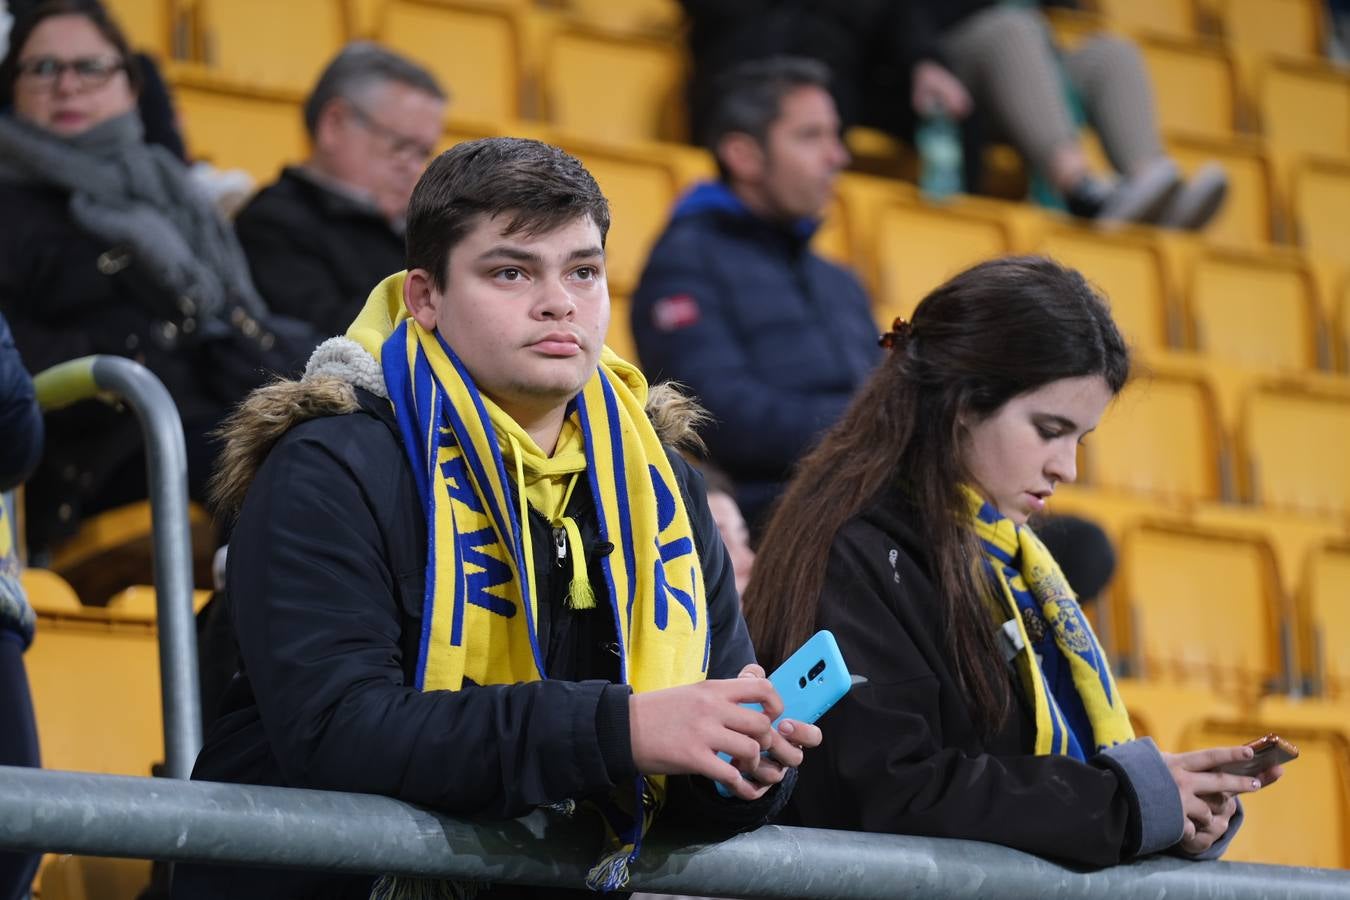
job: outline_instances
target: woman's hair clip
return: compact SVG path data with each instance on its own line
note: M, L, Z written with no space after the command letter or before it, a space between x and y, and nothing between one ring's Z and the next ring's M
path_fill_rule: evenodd
M911 337L913 325L902 317L897 317L892 324L892 330L886 332L881 335L878 342L881 347L890 350L902 345Z

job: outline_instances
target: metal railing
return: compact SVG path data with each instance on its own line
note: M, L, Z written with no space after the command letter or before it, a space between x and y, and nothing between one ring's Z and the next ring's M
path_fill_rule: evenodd
M383 796L165 780L0 767L0 848L359 873L387 873L458 880L580 888L601 844L599 826L583 816L573 821L540 810L521 819L491 823L462 821ZM687 832L654 830L632 875L632 889L732 897L876 900L883 898L1167 898L1171 900L1350 897L1350 871L1154 858L1098 871L1078 871L1003 847L966 841L768 826L718 842Z
M153 547L165 749L165 775L187 780L202 742L198 670L193 605L193 566L189 518L186 450L181 421L174 401L160 380L146 368L129 359L113 356L90 356L59 364L33 377L39 403L47 411L63 408L79 401L110 394L126 402L136 414L145 439Z

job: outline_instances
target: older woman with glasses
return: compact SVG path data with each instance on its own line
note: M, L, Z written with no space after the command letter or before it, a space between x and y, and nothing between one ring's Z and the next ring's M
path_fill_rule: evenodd
M145 364L165 383L178 405L187 439L191 493L201 497L212 454L209 436L228 407L273 370L303 357L314 337L307 327L271 317L252 282L245 259L231 230L187 176L184 166L164 148L146 144L135 107L141 74L120 30L101 6L88 0L49 0L34 7L14 25L8 54L0 65L0 207L8 214L0 218L0 309L9 319L20 351L31 371L92 353L127 355ZM84 404L48 418L48 451L28 490L30 546L36 549L73 529L83 515L145 497L146 487L138 426L129 414L98 404Z

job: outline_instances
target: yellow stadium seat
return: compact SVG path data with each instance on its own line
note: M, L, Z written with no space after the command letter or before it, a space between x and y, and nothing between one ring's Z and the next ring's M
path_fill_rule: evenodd
M205 159L222 168L242 168L261 184L272 182L283 166L301 161L308 153L308 139L302 116L302 98L301 94L239 88L180 69L172 74L174 98L190 153L193 157Z
M1331 697L1350 699L1350 541L1339 545L1325 546L1310 555L1298 597L1298 607L1303 624L1304 670L1312 679L1315 685Z
M1147 348L1162 347L1170 343L1171 316L1164 258L1158 246L1149 238L1123 234L1105 234L1088 228L1062 227L1048 231L1039 244L1040 251L1080 271L1107 295L1116 322L1132 345Z
M1152 737L1161 749L1168 752L1176 752L1181 747L1187 728L1198 719L1237 717L1242 711L1240 704L1231 697L1220 695L1202 687L1132 678L1118 678L1117 683L1137 735Z
M640 366L640 362L631 328L631 297L611 291L610 295L611 315L605 344L623 359Z
M49 768L133 775L149 775L152 763L163 758L161 698L156 630L153 617L141 611L86 608L56 613L38 608L37 634L24 658L33 695L44 767Z
M1240 364L1276 368L1312 369L1318 366L1320 326L1316 285L1312 274L1298 258L1211 251L1198 259L1192 271L1186 303L1197 350Z
M1223 137L1229 137L1234 131L1238 106L1236 86L1236 68L1233 59L1221 46L1206 42L1181 40L1157 36L1140 36L1139 43L1154 89L1159 123L1166 133Z
M1079 475L1090 486L1144 494L1171 501L1216 500L1222 495L1221 461L1222 445L1216 404L1210 386L1201 378L1160 372L1137 377L1107 411L1095 433L1086 438L1083 455L1084 472Z
M149 501L141 501L99 513L85 521L75 535L53 548L51 569L71 584L83 604L102 605L117 592L131 585L153 581L151 542L152 520ZM210 565L215 546L214 529L210 517L199 504L189 504L189 526L191 530L194 572L202 579L203 586L209 583Z
M1095 6L1111 25L1131 31L1140 31L1187 38L1192 37L1197 33L1194 0L1096 0Z
M276 3L271 0L196 0L196 9L206 63L227 79L248 86L307 92L312 88L321 70L348 40L350 33L345 0L289 0L285 3Z
M1323 516L1306 516L1244 504L1200 503L1191 508L1191 521L1201 526L1254 533L1268 542L1276 556L1281 578L1283 595L1292 598L1297 593L1310 553L1330 541L1350 536L1350 524L1339 518Z
M435 0L387 0L380 15L376 33L379 41L416 61L433 73L450 97L449 116L488 123L520 118L521 112L521 89L522 51L519 19L510 11L471 3L459 4Z
M896 316L910 317L921 299L949 278L976 263L991 258L1005 255L1012 250L1012 239L1007 224L998 217L981 210L974 204L958 203L945 207L899 202L889 204L879 211L873 236L879 290L873 301L878 323L888 326Z
M677 0L625 0L621 3L615 3L611 0L566 0L566 6L577 19L588 26L630 35L648 35L672 38L677 37L682 20L682 10Z
M1346 227L1347 212L1350 208L1350 163L1319 159L1306 160L1297 167L1293 176L1292 205L1298 243L1310 253L1336 260L1343 264L1350 264L1350 228Z
M686 71L682 49L674 42L615 36L596 30L562 29L552 36L547 49L542 80L548 120L554 127L588 139L618 142L649 140L678 140L684 137L683 91Z
M1268 60L1259 77L1258 98L1260 116L1265 137L1273 145L1282 149L1339 158L1350 155L1350 76L1331 67L1309 63Z
M1271 507L1310 514L1322 514L1343 517L1350 514L1350 466L1347 462L1347 450L1350 446L1350 396L1330 390L1315 390L1273 386L1256 387L1247 397L1238 436L1238 475L1245 479L1245 494L1251 501Z
M108 0L105 5L126 35L134 50L145 51L163 60L173 57L175 18L177 0Z
M1271 242L1277 209L1272 166L1260 142L1252 139L1234 140L1173 136L1167 141L1168 153L1188 176L1206 162L1215 161L1222 165L1229 179L1229 190L1223 206L1216 217L1204 230L1204 238L1208 243L1245 247L1261 247Z
M1102 527L1113 541L1118 543L1126 530L1134 525L1145 522L1180 523L1188 520L1190 504L1183 501L1162 500L1148 495L1108 490L1077 484L1061 484L1056 487L1053 497L1049 500L1047 514L1052 515L1072 515L1092 520Z
M1185 749L1242 744L1273 730L1299 747L1300 759L1285 766L1285 776L1278 782L1258 792L1241 796L1247 818L1225 853L1225 861L1337 868L1350 867L1350 749L1344 732L1293 727L1263 716L1256 724L1248 717L1234 721L1201 723L1187 730Z
M75 856L65 854L48 856L41 870L35 895L40 900L136 900L149 885L151 878L151 861L145 860Z
M610 203L612 222L606 245L606 268L611 289L625 295L634 289L644 267L652 245L667 223L676 193L676 177L672 169L655 155L609 149L599 145L587 145L564 141L563 147L578 157L595 178Z
M1137 677L1210 687L1228 696L1253 697L1284 685L1287 674L1281 636L1284 619L1276 560L1269 544L1250 535L1184 525L1142 524L1127 530L1121 542L1115 624Z
M1322 14L1323 0L1217 0L1225 38L1241 48L1269 55L1316 56L1321 54Z

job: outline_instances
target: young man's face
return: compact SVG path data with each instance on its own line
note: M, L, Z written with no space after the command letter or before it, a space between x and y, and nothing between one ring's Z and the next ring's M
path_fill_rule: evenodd
M789 93L782 99L780 115L769 128L763 148L763 167L757 178L764 201L772 213L784 219L813 218L821 215L831 196L838 173L849 163L849 156L840 138L840 122L833 100L828 92L818 87L804 86Z
M512 216L506 214L491 218L481 217L449 254L445 287L437 290L423 270L413 270L409 279L424 279L427 303L408 303L416 320L425 328L437 330L467 367L479 389L521 423L561 407L577 395L595 370L609 322L610 307L599 228L585 216L542 235L503 234Z

